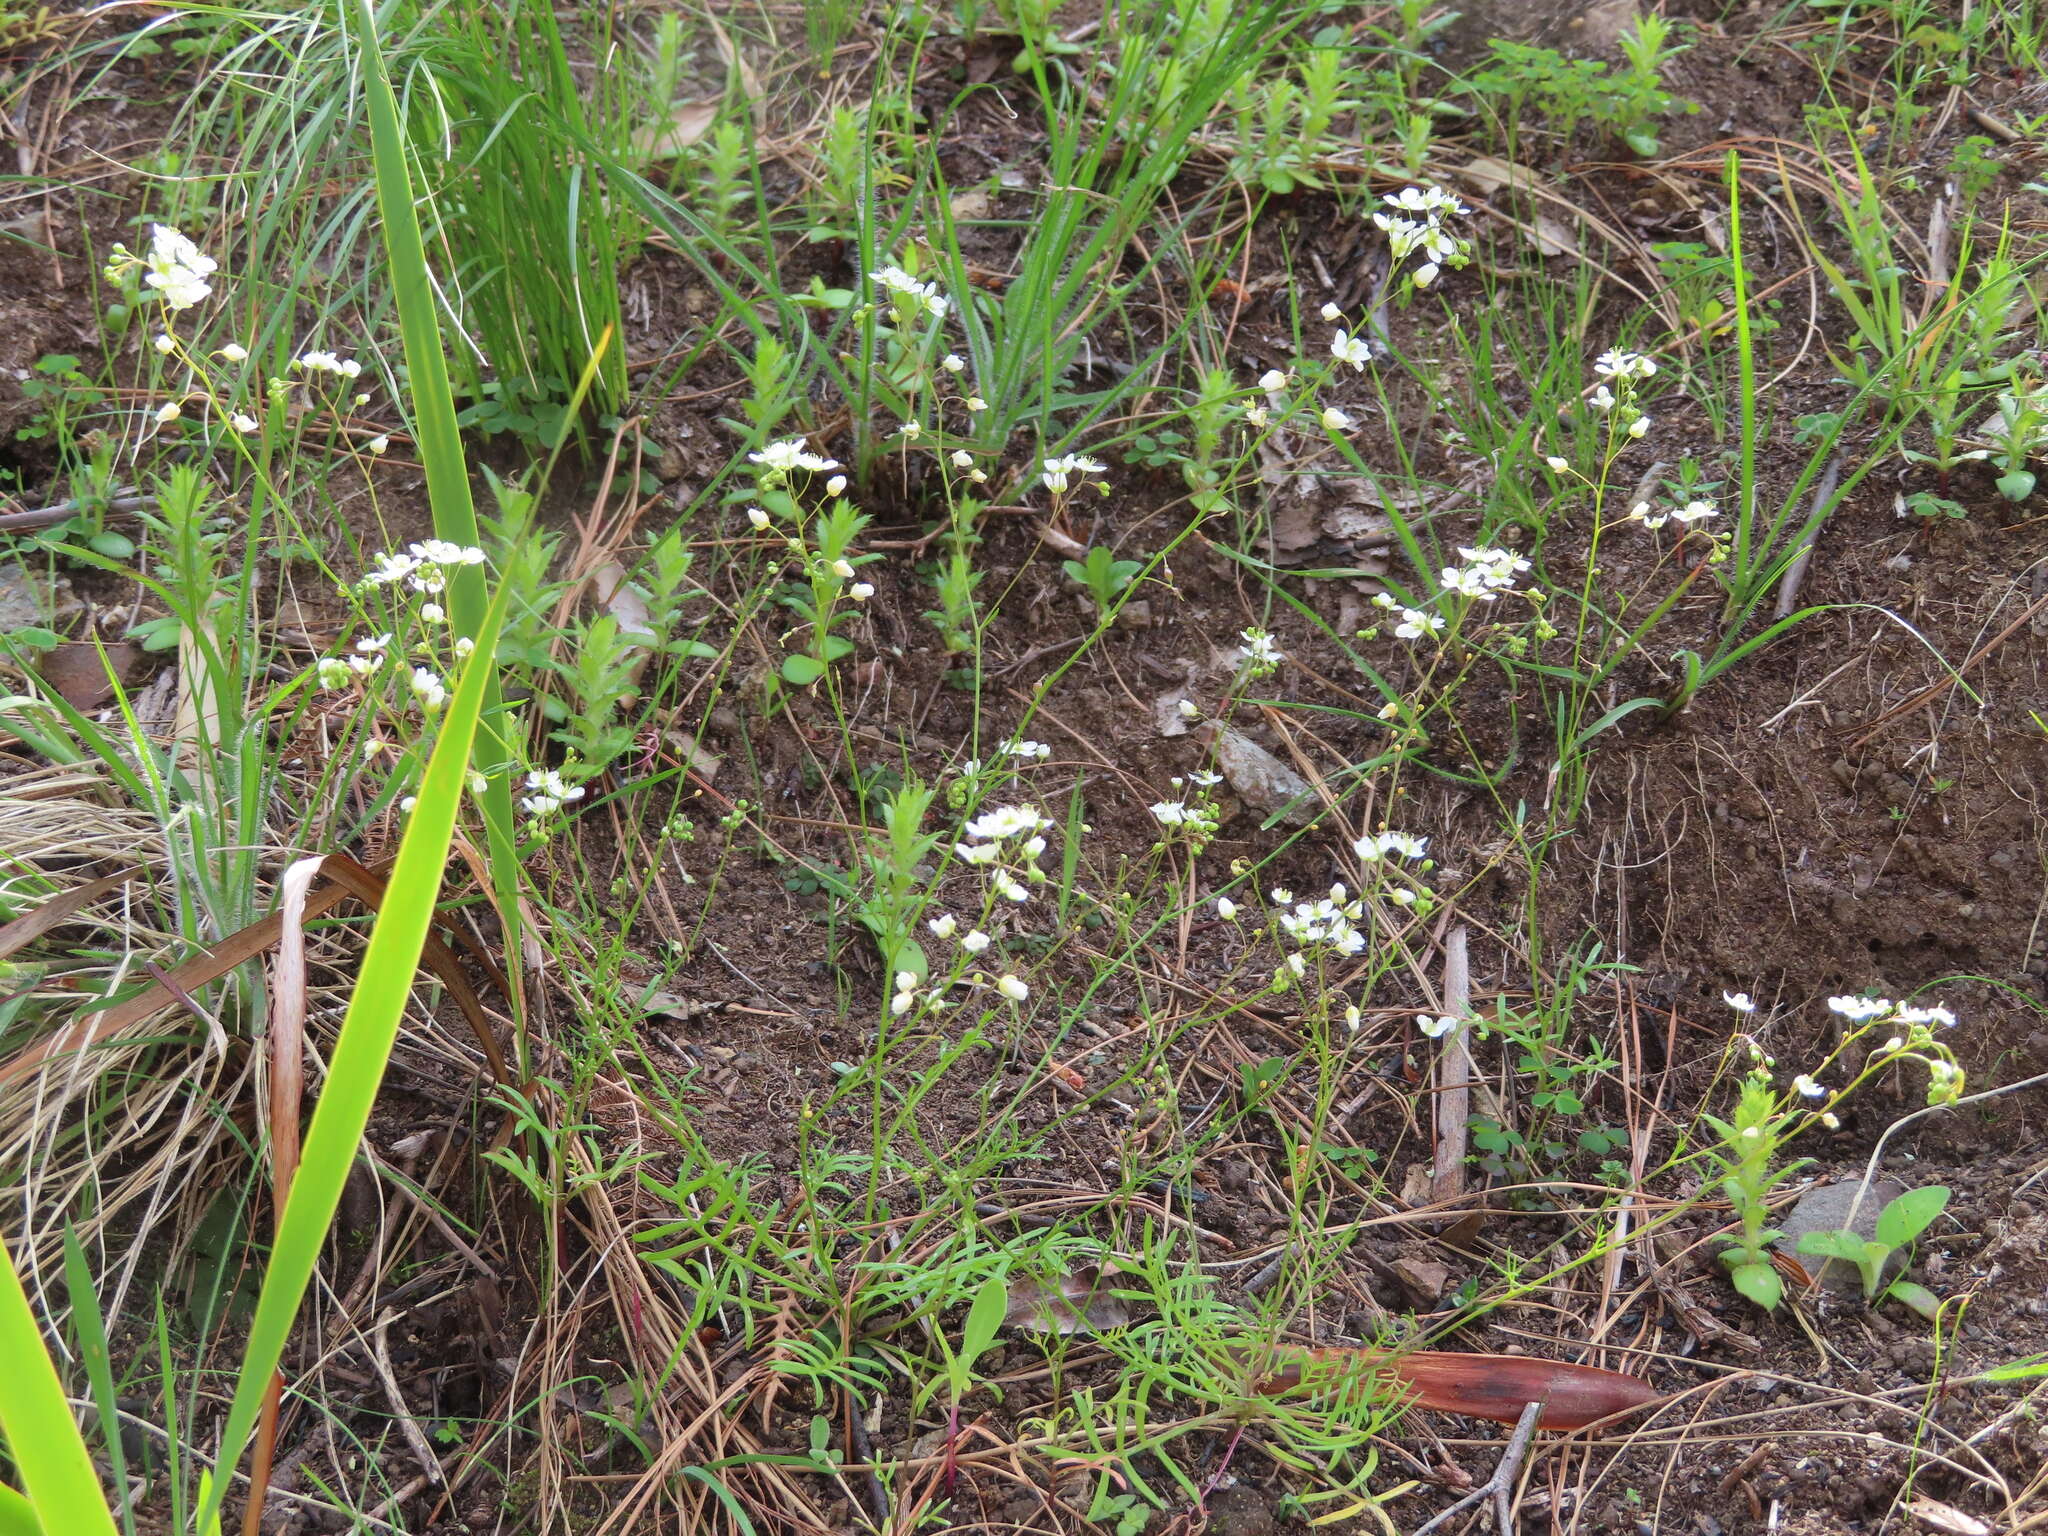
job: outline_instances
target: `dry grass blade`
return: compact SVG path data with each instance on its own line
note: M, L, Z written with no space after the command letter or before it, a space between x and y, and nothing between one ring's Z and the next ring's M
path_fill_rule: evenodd
M12 955L33 941L56 928L100 898L118 889L143 870L141 864L131 866L53 897L0 928L0 959Z

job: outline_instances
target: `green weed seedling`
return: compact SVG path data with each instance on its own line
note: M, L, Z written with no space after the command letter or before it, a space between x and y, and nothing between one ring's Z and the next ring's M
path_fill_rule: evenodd
M2014 503L2026 500L2036 488L2037 476L2028 466L2048 452L2048 386L2039 380L2027 380L2000 394L1993 414L1981 433L1991 462L2002 471L1995 483L2001 494Z
M1866 1302L1882 1296L1899 1301L1932 1322L1939 1307L1938 1299L1925 1287L1899 1277L1886 1285L1884 1275L1894 1254L1910 1248L1947 1207L1952 1191L1937 1184L1907 1191L1890 1201L1880 1213L1873 1238L1866 1239L1849 1230L1807 1232L1799 1241L1798 1252L1848 1262L1860 1272Z
M1095 547L1088 550L1083 560L1066 560L1062 567L1068 576L1087 591L1101 613L1108 614L1120 594L1127 588L1143 568L1143 562L1117 559L1108 548Z

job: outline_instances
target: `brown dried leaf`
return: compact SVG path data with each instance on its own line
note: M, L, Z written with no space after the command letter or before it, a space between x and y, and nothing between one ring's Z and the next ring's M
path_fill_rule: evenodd
M657 163L677 158L706 135L716 121L721 102L715 99L682 102L672 105L667 123L651 123L634 134L632 144L634 152L648 163Z
M1115 1274L1098 1265L1088 1265L1049 1284L1033 1277L1021 1278L1011 1284L1005 1325L1035 1332L1063 1334L1092 1333L1130 1323L1133 1311L1127 1301L1112 1291Z

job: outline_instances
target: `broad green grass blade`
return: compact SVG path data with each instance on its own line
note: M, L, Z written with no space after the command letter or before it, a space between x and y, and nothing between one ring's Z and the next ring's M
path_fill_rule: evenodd
M116 1529L86 1445L74 1419L60 1379L45 1346L34 1313L4 1242L0 1237L0 1361L0 1434L26 1491L25 1499L9 1490L0 1500L0 1531L22 1529L81 1536L116 1536Z
M484 615L474 655L463 671L421 784L307 1135L300 1167L279 1221L277 1237L260 1292L214 1474L204 1482L197 1529L214 1531L230 1474L247 1445L273 1370L277 1369L369 1118L415 978L421 951L435 910L485 696L495 676L494 652L509 589L503 589Z
M112 1486L126 1488L128 1479L124 1444L119 1429L119 1412L110 1348L86 1253L73 1227L67 1225L64 1236L64 1261L68 1298L72 1311L77 1346L99 1415ZM132 1536L135 1514L124 1505L120 1512L123 1529Z
M465 546L479 545L479 530L406 155L406 138L377 33L376 14L370 0L354 0L372 135L378 205L409 376L414 431L424 467L437 537ZM503 735L496 670L485 668L481 761L488 785L481 798L496 905L505 936L503 959L510 987L519 1070L523 1079L529 1069L521 970L520 908L517 898L518 863L511 777L516 756ZM478 630L488 602L483 567L460 566L450 576L450 617L457 632L475 639L479 659L493 656Z

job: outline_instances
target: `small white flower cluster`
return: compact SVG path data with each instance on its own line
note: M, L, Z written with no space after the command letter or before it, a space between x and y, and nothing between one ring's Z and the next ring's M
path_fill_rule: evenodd
M944 318L950 303L941 293L935 283L921 283L897 266L889 265L878 270L871 276L875 285L891 294L900 317L904 317L920 307L935 318Z
M1443 266L1463 267L1469 259L1470 242L1448 232L1442 221L1448 216L1464 216L1470 212L1455 197L1436 188L1407 187L1398 193L1385 195L1382 200L1391 211L1374 213L1373 222L1388 238L1392 257L1396 266L1418 252L1424 259L1410 276L1416 287L1427 287L1434 281Z
M568 782L559 770L548 769L530 773L525 782L529 793L520 799L521 809L534 820L544 820L556 814L567 804L583 798L586 792L582 786Z
M1442 590L1479 601L1492 602L1503 592L1513 592L1516 576L1531 569L1530 562L1507 549L1460 547L1458 553L1468 563L1462 567L1446 567L1440 572Z
M1853 1028L1831 1057L1831 1062L1869 1030L1883 1023L1904 1031L1890 1035L1870 1057L1870 1066L1886 1066L1909 1060L1921 1062L1929 1073L1927 1103L1932 1106L1953 1103L1962 1095L1967 1077L1947 1047L1938 1042L1933 1028L1950 1029L1957 1023L1954 1013L1944 1005L1912 1006L1881 997L1839 995L1828 998L1827 1007ZM1792 1077L1791 1089L1802 1098L1825 1101L1818 1119L1828 1130L1839 1129L1840 1121L1836 1111L1846 1091L1830 1090L1815 1074L1802 1072ZM1776 1063L1755 1041L1750 1039L1751 1077L1759 1083L1766 1083ZM1723 1002L1740 1014L1754 1013L1758 1006L1747 992L1723 992Z
M1390 594L1384 591L1375 595L1372 601L1373 605L1387 611L1398 611L1401 617L1394 630L1395 636L1405 639L1415 639L1443 631L1446 623L1442 616L1402 605Z
M1688 528L1695 523L1716 516L1718 509L1710 502L1697 499L1688 502L1682 507L1654 511L1648 502L1638 502L1629 512L1629 519L1648 529L1660 529L1669 521L1675 521Z
M1433 891L1419 879L1417 871L1403 866L1415 865L1425 872L1434 866L1426 862L1428 839L1394 830L1383 830L1377 833L1368 833L1353 841L1352 850L1371 875L1375 870L1385 884L1384 897L1396 905L1426 913L1433 906Z
M1171 834L1186 841L1192 855L1199 856L1213 840L1220 825L1220 809L1211 791L1222 782L1220 774L1202 770L1184 778L1177 776L1171 780L1171 787L1184 792L1182 799L1156 802L1148 808L1154 819ZM1191 797L1185 793L1190 780L1195 788Z
M1037 862L1048 846L1044 834L1053 824L1035 806L1011 805L994 808L969 821L963 829L966 840L955 844L955 855L964 863L988 869L990 886L995 895L1018 905L1028 900L1030 884L1041 883L1047 878Z
M1394 859L1420 861L1425 857L1428 839L1391 830L1359 837L1353 844L1353 851L1364 862L1371 863Z
M1057 495L1068 491L1073 475L1100 474L1106 472L1107 466L1098 460L1082 455L1065 455L1043 459L1043 480L1048 490Z
M484 552L476 546L462 546L446 540L430 539L411 544L405 553L380 552L373 557L375 563L360 584L364 589L404 582L414 591L436 595L445 589L445 572L448 568L484 564Z
M785 477L795 471L823 472L840 468L837 461L809 452L805 438L796 438L768 444L759 452L748 454L748 461L763 468L769 476Z
M1271 675L1286 658L1272 635L1260 628L1255 627L1241 631L1241 638L1245 643L1238 653L1238 658L1247 677L1255 679Z
M148 253L139 257L120 244L114 246L104 274L109 282L120 283L132 272L141 270L141 284L154 293L168 310L180 311L196 306L211 294L208 279L217 269L217 263L200 251L191 240L172 227L153 224Z
M440 676L428 667L415 666L410 681L410 686L415 698L423 712L429 714L436 713L445 703L449 694Z
M1365 948L1366 938L1357 926L1365 917L1363 902L1352 896L1342 882L1331 885L1328 896L1312 902L1298 902L1276 914L1275 923L1280 933L1300 948L1285 959L1286 974L1298 977L1306 973L1307 957L1327 952L1347 957L1357 954ZM1293 894L1276 888L1272 894L1277 905Z
M1021 762L1043 761L1049 758L1052 750L1049 744L1025 738L1018 737L1005 742L1001 749L1004 754Z
M343 358L332 352L320 350L308 350L292 360L291 367L313 373L326 373L350 380L357 378L363 371L361 363L352 358Z

